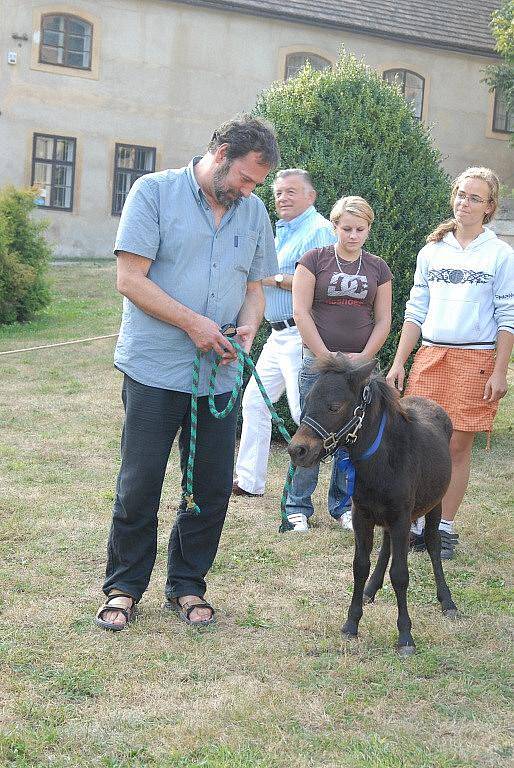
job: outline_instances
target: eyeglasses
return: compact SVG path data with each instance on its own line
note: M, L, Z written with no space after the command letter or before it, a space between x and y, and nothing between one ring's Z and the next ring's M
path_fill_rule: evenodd
M488 202L482 198L476 195L467 195L464 191L459 191L456 195L456 200L463 201L467 200L470 204L475 205L482 204Z

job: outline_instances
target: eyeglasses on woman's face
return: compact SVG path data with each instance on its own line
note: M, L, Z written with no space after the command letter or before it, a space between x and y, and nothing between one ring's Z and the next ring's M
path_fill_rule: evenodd
M467 200L471 205L477 205L487 203L488 201L477 195L473 194L469 195L463 191L459 190L456 195L456 200L463 202Z

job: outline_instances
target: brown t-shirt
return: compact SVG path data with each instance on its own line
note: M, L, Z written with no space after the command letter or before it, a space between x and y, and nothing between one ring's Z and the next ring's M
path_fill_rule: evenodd
M362 351L368 340L374 327L373 308L377 287L391 280L392 274L386 262L379 257L363 250L360 269L358 260L349 263L339 258L342 273L336 263L334 244L320 248L312 249L304 254L298 263L308 269L316 278L313 302L311 313L317 329L326 347L331 351L339 351L347 353Z

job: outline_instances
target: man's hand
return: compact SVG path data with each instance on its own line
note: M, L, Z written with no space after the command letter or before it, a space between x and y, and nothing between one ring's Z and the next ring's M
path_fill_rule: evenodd
M219 327L214 321L206 317L197 315L191 325L185 329L197 348L203 352L207 352L212 350L222 357L221 364L226 364L235 360L238 357L236 351L228 338L224 336Z
M507 392L507 384L506 375L498 372L493 372L493 373L486 383L484 389L483 399L490 403L500 400Z
M256 334L256 330L253 326L249 325L242 325L237 328L237 335L239 338L240 344L246 353L249 353L254 339Z

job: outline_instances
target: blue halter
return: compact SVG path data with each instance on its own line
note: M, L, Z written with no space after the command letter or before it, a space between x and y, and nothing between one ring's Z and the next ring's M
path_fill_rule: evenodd
M343 449L339 449L336 454L337 467L346 473L346 492L345 496L339 503L335 511L344 511L354 493L356 476L356 469L347 451ZM374 441L357 460L362 460L370 458L379 448L383 435L386 422L386 411L384 411L381 420L378 432Z

